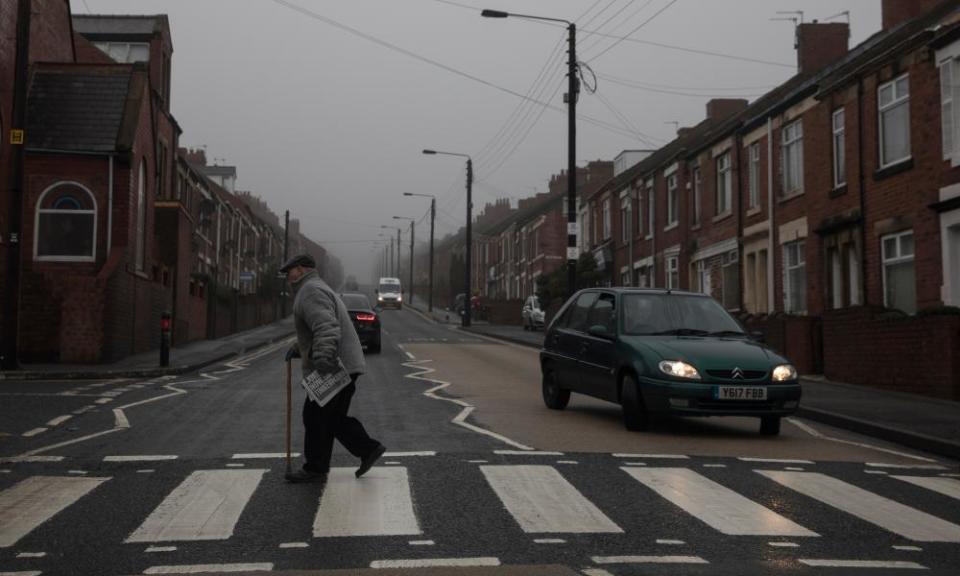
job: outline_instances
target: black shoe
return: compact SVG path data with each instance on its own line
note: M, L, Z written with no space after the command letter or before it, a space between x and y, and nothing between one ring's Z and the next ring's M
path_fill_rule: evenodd
M362 459L360 467L355 471L355 476L359 478L371 469L377 460L385 453L386 449L384 445L380 444L369 455Z
M290 483L314 483L325 484L327 481L327 473L313 472L301 469L295 472L285 474L285 480Z

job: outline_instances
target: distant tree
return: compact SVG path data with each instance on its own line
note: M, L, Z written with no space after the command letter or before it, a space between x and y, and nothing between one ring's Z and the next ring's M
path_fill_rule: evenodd
M567 297L568 274L566 265L548 275L538 277L536 291L542 308L547 309L553 304L555 300L564 301ZM580 254L577 264L576 286L577 290L601 285L606 276L605 270L598 268L595 258L589 253Z

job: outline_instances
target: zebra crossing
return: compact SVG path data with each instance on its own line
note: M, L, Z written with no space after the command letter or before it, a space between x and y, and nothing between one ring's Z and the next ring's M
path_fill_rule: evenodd
M441 455L429 458L394 458L394 464L377 466L362 479L355 479L352 467L332 468L326 490L311 493L283 483L279 463L258 459L248 468L226 467L226 462L214 462L200 470L167 460L182 477L169 490L151 500L149 513L126 522L135 528L110 545L133 551L132 544L149 545L154 552L164 546L232 540L243 526L260 520L250 512L250 503L262 490L276 493L277 508L289 494L299 494L296 506L310 506L311 524L296 528L303 542L276 542L273 547L287 554L316 542L349 539L395 538L421 549L444 544L443 522L451 517L450 507L466 518L502 517L497 523L503 539L524 539L528 545L587 545L583 537L600 537L608 546L623 543L623 555L584 553L584 557L631 557L637 542L694 546L693 542L674 539L631 521L635 516L668 517L686 533L705 534L704 538L727 539L758 537L757 542L787 551L814 542L848 539L851 524L878 538L889 551L891 542L906 550L917 545L960 545L960 515L955 501L960 500L960 478L939 475L935 470L899 470L897 475L842 478L824 471L789 470L780 465L729 460L725 469L693 459L628 463L608 456L569 466L570 460L549 461L502 455L475 458ZM0 573L13 553L29 553L44 549L43 535L56 533L58 520L65 511L105 505L113 485L122 483L126 491L144 476L135 463L117 461L85 476L51 472L49 464L40 475L10 474L0 478ZM832 516L811 526L802 510L814 505L826 507ZM448 493L434 488L452 483L470 486L452 502ZM602 489L606 486L620 494L625 505L612 505ZM488 530L479 521L463 530ZM776 500L763 496L767 490L777 492ZM960 546L953 547L951 554L960 555Z

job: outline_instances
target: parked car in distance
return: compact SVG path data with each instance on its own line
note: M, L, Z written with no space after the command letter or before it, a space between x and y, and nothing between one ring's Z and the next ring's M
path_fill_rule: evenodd
M398 278L382 277L379 281L377 291L377 299L380 306L384 308L390 307L398 309L402 309L402 289L400 280Z
M688 416L758 416L762 435L779 435L781 418L796 412L802 392L797 372L787 359L751 338L736 320L715 300L702 294L652 289L611 288L582 290L568 300L547 329L541 361L543 399L550 409L565 409L572 391L621 404L625 426L631 430L646 430L653 416L665 414Z
M534 295L530 295L526 300L522 309L522 321L524 330L536 330L544 328L545 312L540 308L539 298Z
M345 293L340 296L348 311L361 342L370 353L379 353L381 349L381 326L378 313L371 305L366 295L358 293Z

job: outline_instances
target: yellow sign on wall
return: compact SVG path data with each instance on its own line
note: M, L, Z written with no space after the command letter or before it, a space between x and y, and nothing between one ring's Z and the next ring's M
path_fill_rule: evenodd
M12 129L10 132L10 143L13 145L24 145L24 130L20 129Z

